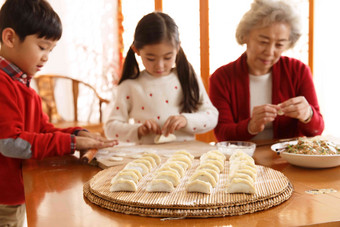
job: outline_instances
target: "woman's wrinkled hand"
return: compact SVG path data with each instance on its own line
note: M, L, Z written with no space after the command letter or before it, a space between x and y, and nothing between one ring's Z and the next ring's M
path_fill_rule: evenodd
M252 113L251 119L248 124L248 132L251 134L255 135L264 130L266 124L273 121L276 118L278 110L280 109L277 105L269 104L264 104L266 105L256 106L254 107Z
M304 96L299 96L287 100L278 105L280 109L284 115L285 116L297 119L301 121L301 122L305 122L309 120L312 116L313 112L308 102L305 98Z

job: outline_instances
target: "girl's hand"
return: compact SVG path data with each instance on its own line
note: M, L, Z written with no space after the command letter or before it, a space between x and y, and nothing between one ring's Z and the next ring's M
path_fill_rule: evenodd
M177 115L175 116L171 116L167 119L162 128L162 134L163 132L164 136L168 136L169 134L175 132L173 131L178 130L186 126L187 124L187 119L182 115Z
M95 148L96 149L100 149L110 147L112 147L118 144L118 141L116 140L108 140L104 138L100 137L103 139L98 139L87 136L76 136L76 150L83 151L81 150L86 150ZM92 134L91 132L90 134Z
M285 116L297 119L301 121L301 122L305 122L309 120L312 116L313 112L308 102L305 98L304 96L299 96L290 99L278 105Z
M150 120L146 120L143 125L141 125L138 129L138 136L139 140L142 136L145 136L149 134L150 133L161 134L161 130L160 128L154 119L148 119Z
M264 104L266 105L256 106L253 108L252 115L251 119L248 124L248 132L251 134L255 135L264 130L266 124L273 121L276 118L278 110L281 108L276 105L268 104Z

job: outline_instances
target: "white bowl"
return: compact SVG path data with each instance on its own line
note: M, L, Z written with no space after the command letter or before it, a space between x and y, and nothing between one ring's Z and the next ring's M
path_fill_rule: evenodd
M244 152L250 156L253 156L256 146L256 144L251 142L239 141L223 141L216 143L216 145L219 151L223 153L227 157L232 155L236 150L240 150Z
M277 153L284 159L289 163L293 165L308 168L328 168L335 167L340 165L340 155L314 155L300 154L290 153L283 151L282 151L288 144L293 145L297 143L297 141L289 141L291 142L279 143L273 144L271 147L272 150Z

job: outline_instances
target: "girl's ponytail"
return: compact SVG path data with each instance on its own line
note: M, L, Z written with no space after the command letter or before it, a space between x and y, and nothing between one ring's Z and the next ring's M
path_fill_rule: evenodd
M135 53L131 47L130 47L127 53L123 66L122 75L118 83L119 84L123 82L124 80L129 79L135 79L138 77L140 72L139 68L138 63L135 57Z
M182 88L183 94L183 99L181 103L182 107L182 112L184 112L191 113L196 111L201 103L199 101L200 97L199 96L199 87L195 72L192 66L188 61L184 52L182 48L180 46L176 59L176 67L178 75L179 80Z

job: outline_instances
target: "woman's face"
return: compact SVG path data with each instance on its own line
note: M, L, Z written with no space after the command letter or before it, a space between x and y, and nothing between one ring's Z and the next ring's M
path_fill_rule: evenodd
M277 22L263 28L258 28L251 30L246 40L247 50L246 49L247 58L247 62L249 69L249 73L253 75L263 75L268 73L271 71L271 67L278 61L282 53L288 48L290 43L289 39L291 30L290 26L287 23Z

